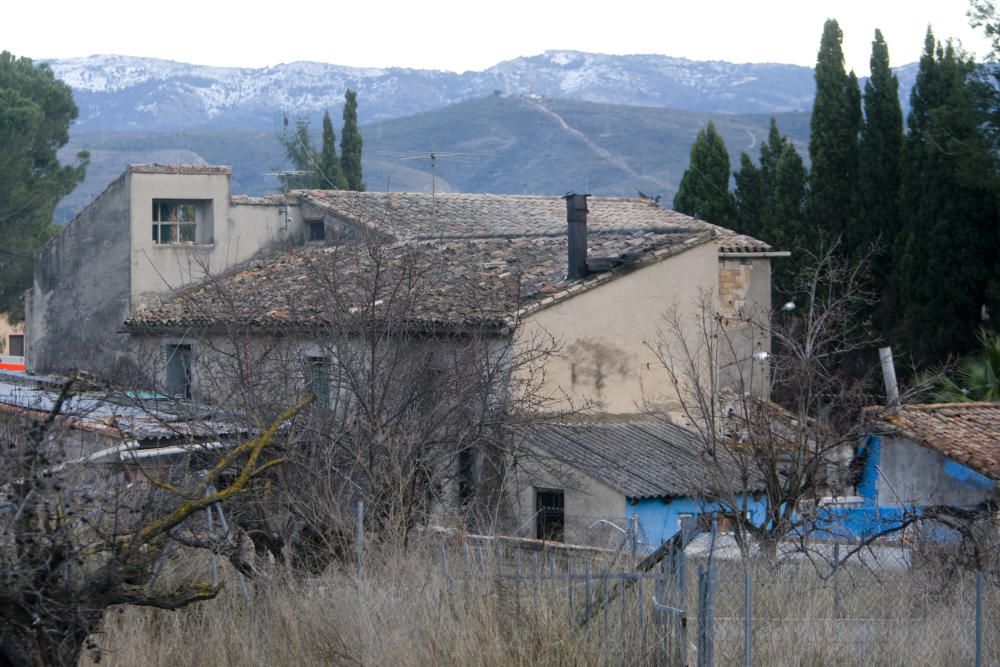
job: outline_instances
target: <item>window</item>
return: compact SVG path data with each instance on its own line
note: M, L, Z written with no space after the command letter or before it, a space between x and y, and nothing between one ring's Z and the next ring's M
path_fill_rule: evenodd
M475 493L480 476L480 472L481 458L478 453L474 448L465 448L459 452L458 459L458 494L459 502L464 504L471 500Z
M9 346L8 344L9 355L13 356L24 357L24 335L12 335L9 336Z
M191 389L192 374L191 369L191 346L186 344L168 345L165 349L166 362L165 375L165 388L167 393L179 397L188 399L192 398Z
M323 408L328 409L331 407L331 392L332 370L330 359L327 357L308 357L307 360L309 376L308 375L310 389L316 397L316 405Z
M560 489L548 489L538 488L536 492L536 537L543 540L564 541L565 512L564 507L564 491Z
M311 242L322 241L325 239L325 227L324 222L320 220L321 221L306 221L307 229L307 240Z
M153 217L152 234L153 242L157 244L192 244L196 242L197 222L197 207L195 203L190 202L163 200L153 200L152 219Z

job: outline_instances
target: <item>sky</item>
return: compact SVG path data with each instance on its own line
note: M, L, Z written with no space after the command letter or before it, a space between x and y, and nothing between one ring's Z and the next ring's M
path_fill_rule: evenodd
M982 57L988 50L988 41L967 24L968 0L605 0L509 0L487 3L480 0L366 0L282 1L176 0L148 4L134 0L36 1L6 3L0 29L0 49L36 59L108 54L153 57L199 64L232 67L260 67L305 60L361 67L399 66L457 71L482 70L502 61L557 48L612 54L652 53L698 60L723 60L733 62L775 62L814 66L824 20L835 17L843 30L846 66L866 76L874 29L881 29L889 46L893 66L918 60L928 23L938 38L958 38L966 50Z

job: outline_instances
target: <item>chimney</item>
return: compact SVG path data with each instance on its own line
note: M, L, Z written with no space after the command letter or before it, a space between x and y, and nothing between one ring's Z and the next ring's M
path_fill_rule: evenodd
M588 274L587 263L587 194L578 194L570 192L565 197L567 208L568 238L568 263L567 278L572 280L585 278Z
M887 405L894 414L898 412L900 400L891 347L883 347L879 349L879 353L886 393Z

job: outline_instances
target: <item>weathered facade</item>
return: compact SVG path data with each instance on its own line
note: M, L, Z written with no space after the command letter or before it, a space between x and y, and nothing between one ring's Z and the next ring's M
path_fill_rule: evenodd
M567 197L296 191L280 197L231 197L227 167L143 165L131 167L41 252L28 305L29 367L40 372L81 367L101 371L125 360L153 377L155 390L187 399L240 404L248 387L270 382L272 397L293 395L310 386L328 404L343 390L331 362L378 338L408 341L435 350L421 361L429 383L445 381L454 365L471 364L473 357L448 353L480 346L493 370L507 362L506 387L538 382L535 410L547 413L574 411L625 416L651 407L668 413L677 407L677 397L656 353L665 312L689 322L706 318L735 342L726 369L752 363L752 354L769 348L751 316L770 312L770 261L783 254L758 241L639 199L574 196ZM584 514L623 520L634 501L650 541L669 538L680 515L705 506L707 495L672 487L648 496L584 473L585 484L566 498ZM520 507L534 507L540 495L565 487L536 469L516 491ZM521 367L512 360L540 339L551 344L540 365ZM569 526L569 539L589 542L582 528ZM580 473L566 460L560 466L564 475Z
M173 346L188 344L177 336L240 323L275 332L345 326L344 312L366 306L365 280L375 272L368 258L352 257L350 248L380 246L382 281L405 280L419 293L407 326L434 331L506 337L518 330L526 340L546 336L561 350L546 361L544 390L550 410L583 409L608 413L632 413L644 406L672 406L675 394L654 353L664 313L672 308L690 320L705 303L722 314L720 322L738 342L736 363L748 363L753 352L768 346L746 319L770 308L770 261L776 254L767 245L639 199L590 198L583 235L584 271L576 278L568 278L566 203L559 197L442 194L436 195L306 191L291 193L305 246L266 257L220 281L185 290L156 307L134 313L126 325L135 340L162 340Z
M857 538L864 538L889 530L934 508L952 508L986 516L995 512L1000 502L1000 403L909 404L898 408L872 408L867 411L867 434L858 445L852 466L857 472L856 495L850 503L828 506L819 512L821 533ZM928 532L946 540L946 532L929 522Z
M518 431L515 441L521 453L512 475L516 476L516 517L520 536L598 546L619 545L630 521L636 521L640 550L654 549L677 533L686 519L692 521L744 503L751 518L763 515L763 504L758 495L759 488L744 489L737 467L726 461L714 461L704 457L704 446L693 432L647 415L619 416L540 423Z
M230 168L204 165L132 165L37 254L33 288L26 295L27 366L33 372L56 372L79 368L104 372L121 361L128 339L120 332L124 321L178 288L195 283L250 258L264 247L292 239L301 240L302 228L281 200L230 197Z

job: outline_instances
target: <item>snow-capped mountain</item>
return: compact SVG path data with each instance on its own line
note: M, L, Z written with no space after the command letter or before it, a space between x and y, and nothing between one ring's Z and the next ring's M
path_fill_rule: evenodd
M809 108L814 88L811 68L788 65L701 62L656 55L615 56L569 51L550 51L540 55L513 59L485 70L461 73L401 68L355 68L312 62L298 62L257 69L208 67L154 59L107 55L49 61L56 75L72 87L80 110L78 129L107 130L172 130L196 127L238 127L273 129L284 111L291 116L315 116L328 107L335 114L348 87L357 90L362 122L399 117L493 94L536 94L544 97L732 113L769 113Z

